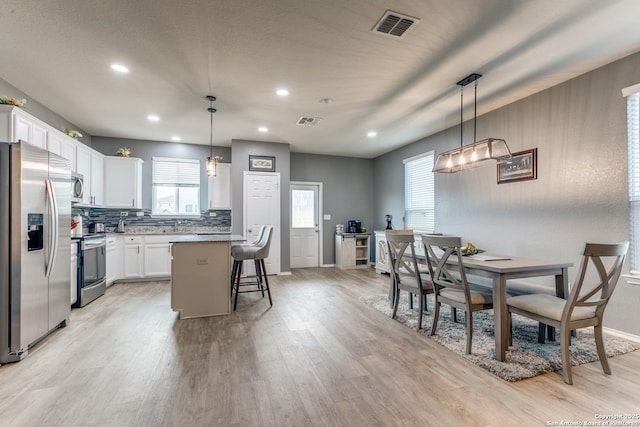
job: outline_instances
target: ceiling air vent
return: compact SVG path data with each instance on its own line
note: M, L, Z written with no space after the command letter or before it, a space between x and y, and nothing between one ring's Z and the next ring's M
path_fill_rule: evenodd
M385 13L376 24L372 30L376 32L402 38L407 31L415 24L419 22L419 19L387 10Z
M311 117L301 116L297 121L296 125L307 126L314 126L319 123L322 119L323 118Z

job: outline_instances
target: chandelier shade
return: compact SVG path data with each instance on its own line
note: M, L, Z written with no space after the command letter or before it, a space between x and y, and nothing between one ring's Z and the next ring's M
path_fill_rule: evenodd
M216 99L216 96L209 95L205 97L210 103L209 109L207 109L210 114L210 155L206 161L206 168L207 176L216 176L216 163L221 159L217 156L213 157L213 115L217 110L213 107L213 103Z
M489 165L502 161L510 159L512 155L504 139L494 138L488 138L480 141L476 141L477 81L482 75L474 73L457 82L457 85L461 87L460 130L460 147L438 154L433 167L432 172L439 173L454 173L466 170ZM474 99L474 142L463 147L463 87L473 82L475 82Z

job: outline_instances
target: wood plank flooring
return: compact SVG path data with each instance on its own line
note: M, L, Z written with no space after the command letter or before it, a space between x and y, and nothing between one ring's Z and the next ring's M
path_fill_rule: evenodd
M359 301L359 296L386 293L388 276L377 275L373 270L341 270L327 268L294 270L291 276L270 277L274 304L270 310L268 300L257 294L240 294L238 311L228 316L182 320L170 308L170 284L166 282L115 284L105 295L83 309L73 309L69 324L35 346L25 360L0 367L0 426L429 426L456 425L479 426L539 426L554 422L598 421L595 414L632 414L640 412L640 351L610 359L613 376L604 376L598 363L574 367L574 386L568 386L554 373L514 383L507 383Z

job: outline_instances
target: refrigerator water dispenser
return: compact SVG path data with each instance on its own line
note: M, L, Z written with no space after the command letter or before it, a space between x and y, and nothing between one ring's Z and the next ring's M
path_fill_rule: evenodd
M43 221L43 214L39 213L27 213L27 220L28 221L27 228L27 242L28 252L42 250L44 246Z

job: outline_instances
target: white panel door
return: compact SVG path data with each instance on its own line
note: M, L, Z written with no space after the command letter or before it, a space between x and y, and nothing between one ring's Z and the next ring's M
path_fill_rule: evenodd
M294 184L290 186L291 220L290 239L291 251L291 268L317 267L320 265L319 256L319 184Z
M262 225L271 225L273 229L269 253L269 257L265 259L265 264L268 274L280 274L280 236L281 232L280 221L280 174L263 172L244 172L244 236L248 242L253 241ZM244 263L248 266L245 272L249 275L254 274L253 263Z

